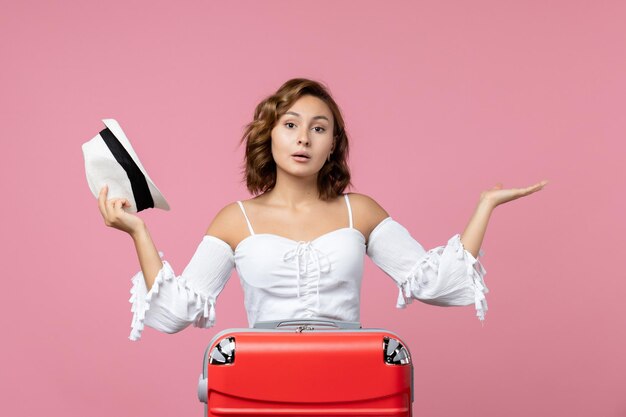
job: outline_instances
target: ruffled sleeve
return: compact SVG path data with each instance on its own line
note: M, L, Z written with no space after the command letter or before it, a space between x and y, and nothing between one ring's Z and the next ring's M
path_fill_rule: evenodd
M461 306L475 304L477 318L483 321L487 310L487 303L485 294L489 292L483 281L486 271L478 260L464 248L458 234L450 238L446 245L437 247L427 251L413 238L405 228L390 217L382 221L372 232L369 237L367 253L376 265L395 281L399 289L397 308L403 308L414 299L430 304L441 306ZM479 257L483 255L481 250Z
M132 316L130 339L137 342L140 338L145 325L168 334L178 332L193 323L195 327L208 328L214 325L215 317L215 301L230 277L234 264L233 251L227 243L215 237L205 235L192 258L180 277L177 277L167 261L163 261L163 265L156 278L149 292L141 270L132 279L131 297L130 299Z

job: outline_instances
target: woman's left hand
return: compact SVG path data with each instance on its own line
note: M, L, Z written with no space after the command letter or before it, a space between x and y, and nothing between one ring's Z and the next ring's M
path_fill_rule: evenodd
M534 193L542 189L549 181L545 180L531 186L524 188L503 189L501 183L496 184L492 189L485 191L481 193L481 201L484 201L488 203L494 208L499 205Z

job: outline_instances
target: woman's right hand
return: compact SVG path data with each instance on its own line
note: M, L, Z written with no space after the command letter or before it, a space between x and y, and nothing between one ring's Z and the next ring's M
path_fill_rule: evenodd
M125 232L133 236L145 227L143 220L138 216L125 211L123 208L132 206L128 199L122 198L107 199L108 187L106 184L100 191L98 199L98 205L106 226L112 227Z

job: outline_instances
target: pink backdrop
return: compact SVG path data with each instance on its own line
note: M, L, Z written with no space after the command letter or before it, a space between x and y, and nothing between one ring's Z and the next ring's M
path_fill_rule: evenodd
M309 77L327 82L343 109L351 136L355 191L372 195L426 247L441 245L465 226L481 192L501 180L505 186L524 186L545 178L552 181L540 194L499 207L493 215L484 244L490 310L482 327L471 308L438 308L415 302L405 310L395 310L397 287L367 259L361 320L365 326L389 328L403 336L412 350L416 368L416 416L626 416L626 324L624 302L625 185L626 7L622 1L529 1L311 2L31 1L3 2L0 17L2 176L2 322L0 403L6 416L202 416L195 389L205 345L219 329L246 326L242 293L235 273L217 302L217 327L204 331L189 329L172 337L148 329L140 343L129 342L129 279L139 268L130 238L104 226L85 179L80 145L101 130L100 118L113 117L121 123L151 175L170 202L173 210L143 212L156 243L179 273L183 269L213 216L224 204L248 197L239 175L243 149L236 144L257 102L290 77Z

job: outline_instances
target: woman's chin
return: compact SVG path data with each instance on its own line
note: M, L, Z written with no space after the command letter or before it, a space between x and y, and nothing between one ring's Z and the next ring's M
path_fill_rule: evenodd
M312 177L316 178L319 171L314 169L314 167L308 166L309 167L301 166L295 166L297 167L279 168L278 170L279 174L282 170L282 174L287 176L300 178L305 179L309 179Z

